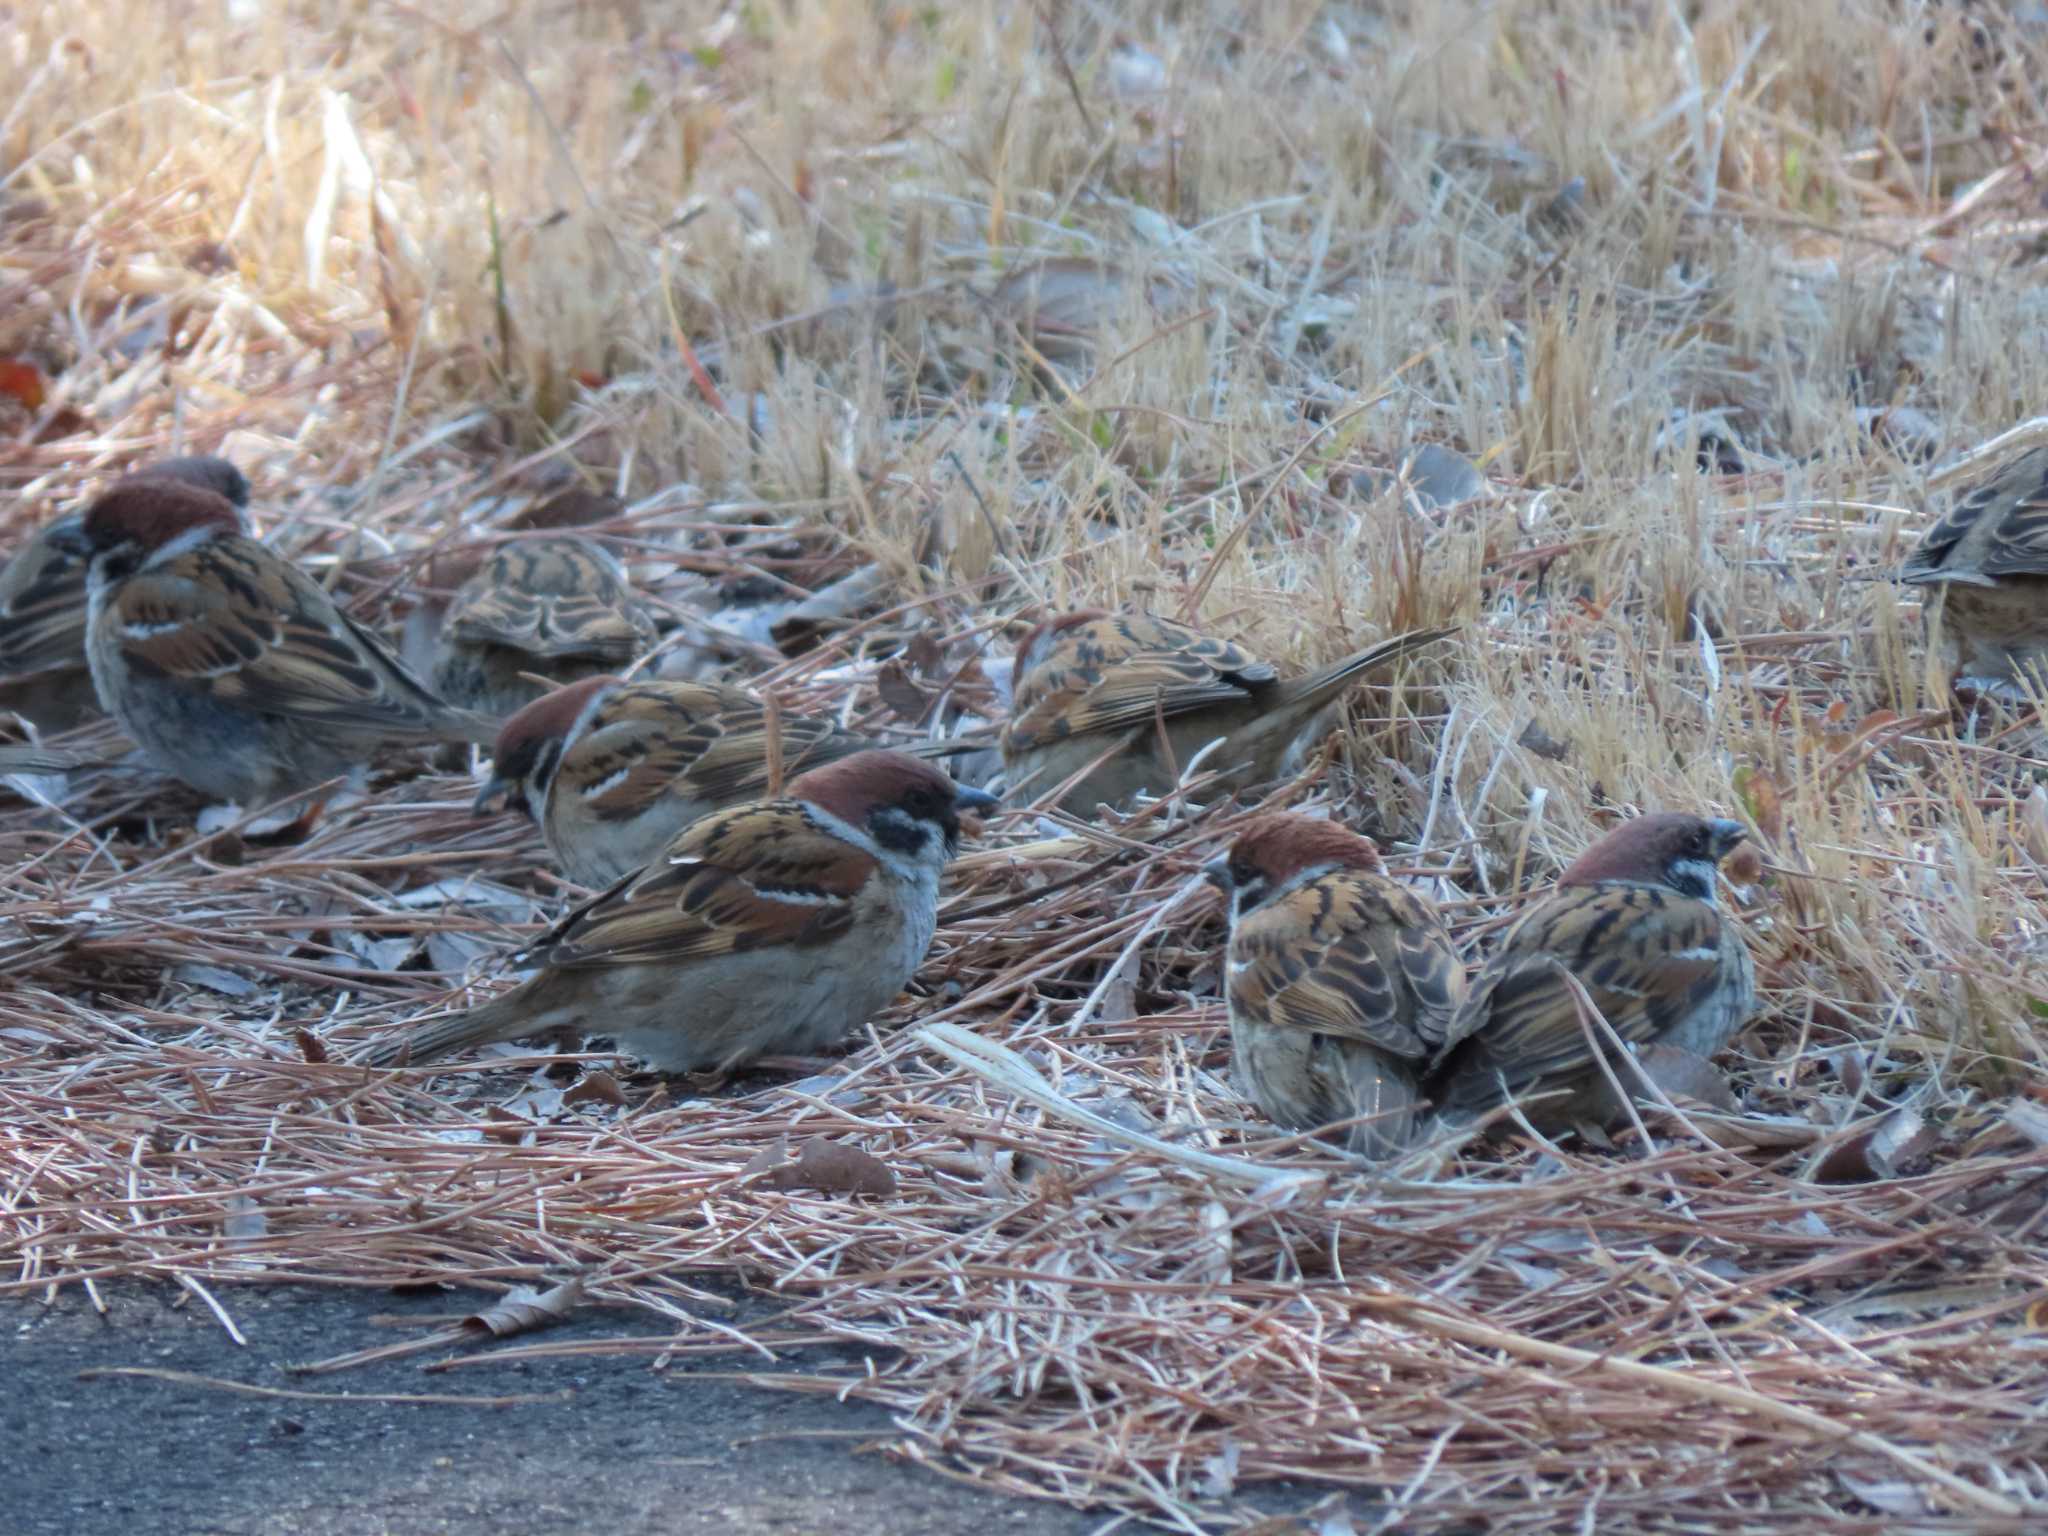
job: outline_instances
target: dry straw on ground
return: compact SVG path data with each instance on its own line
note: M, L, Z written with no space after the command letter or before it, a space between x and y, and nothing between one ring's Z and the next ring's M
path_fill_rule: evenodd
M2037 18L1917 3L883 6L176 6L17 4L0 47L0 350L46 382L3 401L9 536L133 461L175 449L227 451L253 474L264 531L398 628L437 550L491 534L550 472L621 492L643 579L687 616L708 573L787 593L869 565L869 608L787 664L756 634L725 648L740 672L777 664L786 702L897 730L980 730L999 697L1004 619L1033 604L1144 599L1304 666L1397 627L1458 620L1464 633L1278 796L1322 804L1383 836L1474 944L1616 813L1709 805L1755 824L1768 870L1744 907L1766 1006L1732 1063L1745 1115L1660 1111L1615 1144L1467 1151L1437 1178L1375 1175L1254 1121L1223 1079L1213 911L1188 883L1238 808L1065 830L1006 816L964 862L922 990L823 1074L772 1076L718 1096L530 1074L514 1057L373 1078L329 1058L471 983L561 898L529 834L465 816L472 778L391 776L295 848L194 837L191 798L123 767L73 776L58 810L7 800L0 958L0 1291L161 1276L233 1325L239 1283L580 1285L585 1302L650 1308L653 1361L833 1338L875 1345L871 1372L804 1383L889 1404L905 1454L1009 1488L1130 1510L1171 1529L1234 1528L1233 1485L1281 1473L1373 1492L1318 1529L2016 1529L2048 1505L2044 880L2048 827L2032 725L1953 710L1910 607L1882 577L1926 520L1938 467L2048 403L2039 254L2048 145ZM1485 494L1427 512L1364 477L1433 442L1481 464ZM784 1323L748 1337L720 1322L717 1288L737 1278L788 1300ZM887 1166L835 1154L782 1174L771 1151L827 1137ZM800 559L757 525L830 531Z

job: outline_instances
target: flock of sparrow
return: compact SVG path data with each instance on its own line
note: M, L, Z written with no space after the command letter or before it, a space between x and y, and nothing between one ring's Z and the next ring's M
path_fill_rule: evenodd
M206 794L251 807L310 795L394 743L475 742L491 754L478 814L504 801L531 815L564 874L599 891L515 959L533 974L486 1004L419 1023L359 1059L395 1067L544 1032L607 1034L660 1071L726 1071L766 1055L814 1053L843 1039L893 1000L919 967L935 934L940 879L969 817L999 803L934 766L945 746L889 751L824 719L784 714L742 687L620 676L656 639L623 567L599 542L573 533L532 534L501 545L455 595L426 681L339 607L327 589L248 533L246 480L231 464L207 457L166 461L119 480L83 510L44 526L0 575L0 697L46 727L96 701L159 768ZM1477 1123L1508 1103L1540 1129L1613 1117L1624 1056L1717 1052L1753 1013L1755 974L1742 935L1716 902L1719 864L1746 836L1740 823L1673 812L1624 821L1581 855L1469 973L1434 905L1386 873L1373 842L1323 817L1280 811L1253 819L1203 872L1225 895L1230 928L1224 986L1237 1082L1271 1121L1383 1157L1435 1126ZM1046 619L1019 647L1001 745L1007 790L1075 812L1171 791L1197 758L1218 765L1218 793L1274 779L1361 677L1447 633L1402 634L1304 678L1286 679L1233 644L1150 614L1086 611ZM1945 622L1969 678L1993 688L2023 684L2048 657L2048 448L2020 458L1930 529L1901 577L1945 589ZM0 771L46 767L34 748L0 750Z

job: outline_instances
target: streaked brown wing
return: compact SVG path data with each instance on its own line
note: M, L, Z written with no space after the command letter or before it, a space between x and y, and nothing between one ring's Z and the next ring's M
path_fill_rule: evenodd
M746 719L723 719L723 727L690 771L691 788L720 800L759 796L767 790L766 712L758 707ZM839 730L828 721L784 714L778 721L783 782L802 772L871 747L875 744Z
M373 635L343 615L320 588L296 568L243 538L210 542L162 566L144 570L122 582L111 598L121 647L131 669L211 691L224 701L269 713L394 734L433 734L448 713Z
M1516 925L1480 974L1451 1031L1452 1048L1445 1056L1445 1071L1455 1074L1464 1066L1479 1067L1489 1079L1497 1071L1516 1093L1546 1078L1571 1075L1592 1065L1591 1046L1572 995L1557 973L1559 965L1576 976L1617 1035L1627 1044L1649 1043L1692 1015L1714 990L1725 931L1717 911L1704 902L1651 886L1601 885L1558 892Z
M588 968L713 956L769 945L809 946L844 935L853 924L853 900L876 867L870 855L815 826L797 803L781 801L718 812L686 828L651 866L577 909L520 960L557 969Z
M1432 1050L1442 1047L1469 990L1465 965L1435 909L1410 891L1396 887L1394 938L1396 948L1395 965L1414 999L1414 1030Z
M1417 1031L1397 932L1405 917L1388 900L1409 894L1366 877L1340 873L1318 878L1238 919L1229 948L1229 983L1233 1005L1245 1014L1276 1025L1365 1042L1395 1057L1420 1059L1432 1042Z
M539 657L574 656L623 661L632 659L653 640L653 628L632 598L621 568L607 552L587 540L565 537L519 541L499 547L459 592L446 621L448 637L459 642L500 645Z
M715 721L727 710L746 710L752 700L735 690L687 684L648 683L622 685L605 701L598 714L569 749L556 776L554 794L572 793L601 820L633 821L679 788L678 781L718 742L721 732Z
M625 685L613 691L595 720L573 745L557 782L581 794L584 803L603 819L631 820L667 796L727 803L754 799L767 792L766 709L759 700L741 690L693 684L657 682ZM784 779L871 745L823 720L784 714L779 721Z
M1951 581L1982 582L2009 575L2048 575L2048 447L2026 453L1959 500L1946 515L1929 528L1901 568L1901 578L1910 584Z
M1045 657L1018 681L1013 719L1005 733L1011 750L1020 750L1088 731L1112 731L1219 703L1246 698L1277 679L1274 669L1233 645L1151 614L1122 614L1091 620L1059 633Z

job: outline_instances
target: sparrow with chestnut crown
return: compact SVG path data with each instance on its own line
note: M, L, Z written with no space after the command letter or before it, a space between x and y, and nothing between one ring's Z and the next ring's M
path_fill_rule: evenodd
M74 512L49 522L32 537L0 574L0 708L23 715L43 731L66 731L100 709L86 654L88 559L75 548L83 512ZM249 504L250 486L240 471L225 459L204 455L166 459L150 463L115 482L118 487L159 480L177 481L210 490L226 498L240 512Z
M1236 1076L1245 1094L1277 1125L1308 1131L1345 1122L1350 1149L1376 1158L1404 1146L1417 1111L1418 1080L1443 1042L1466 992L1466 972L1434 904L1387 876L1376 844L1335 823L1299 813L1270 813L1250 822L1204 872L1230 903L1225 989Z
M382 744L452 740L489 742L496 725L439 700L410 674L382 642L340 610L326 591L282 557L243 534L239 513L227 498L200 486L159 480L119 484L92 504L65 545L90 558L87 651L100 701L156 765L205 793L245 805L274 801L360 767Z
M962 814L994 806L992 795L956 785L939 769L906 754L868 750L805 773L789 783L785 797L717 812L690 825L645 869L578 908L514 961L538 970L514 989L476 1008L416 1026L359 1058L369 1066L398 1066L546 1031L608 1034L659 1071L728 1071L766 1055L815 1053L867 1022L899 993L922 962L935 934L940 872L957 849Z

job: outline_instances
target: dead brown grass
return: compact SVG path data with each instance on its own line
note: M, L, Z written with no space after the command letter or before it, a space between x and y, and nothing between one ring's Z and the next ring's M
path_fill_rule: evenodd
M1747 1118L1661 1117L1620 1145L1468 1153L1444 1180L1371 1175L1249 1119L1221 1074L1212 913L1186 886L1227 813L1063 833L1011 817L968 858L919 997L824 1076L705 1099L508 1076L508 1060L373 1078L325 1059L475 978L559 897L530 838L466 819L467 778L392 780L299 846L224 860L181 794L124 770L76 777L60 812L9 802L0 1020L0 1290L164 1276L233 1325L233 1285L278 1278L505 1287L559 1282L666 1317L654 1359L831 1338L875 1345L869 1374L810 1383L895 1407L903 1453L1010 1488L1133 1511L1174 1530L1236 1527L1235 1483L1283 1473L1382 1492L1388 1529L2018 1529L2048 1504L2042 1340L2048 823L2036 728L1954 712L1910 606L1883 580L1952 476L1903 451L1917 432L1945 464L2048 402L2038 261L2048 137L2037 34L1995 13L1859 1L1733 5L863 5L173 8L104 0L14 9L0 79L0 354L35 364L49 398L0 402L15 532L141 456L224 450L252 472L265 531L397 625L437 546L491 532L548 472L620 490L650 588L685 604L700 570L817 582L741 521L823 529L893 606L776 672L792 700L886 726L875 665L919 632L947 645L925 687L1008 652L997 621L1035 604L1144 599L1307 665L1396 627L1462 620L1464 639L1401 705L1369 700L1324 777L1289 786L1385 836L1474 941L1622 809L1700 805L1752 819L1770 871L1745 908L1767 1002L1736 1063ZM1434 441L1484 466L1488 495L1432 514L1346 493L1352 472ZM743 1170L762 1148L825 1135L891 1168L893 1196L793 1189ZM703 1278L736 1275L789 1298L781 1330L736 1337Z

